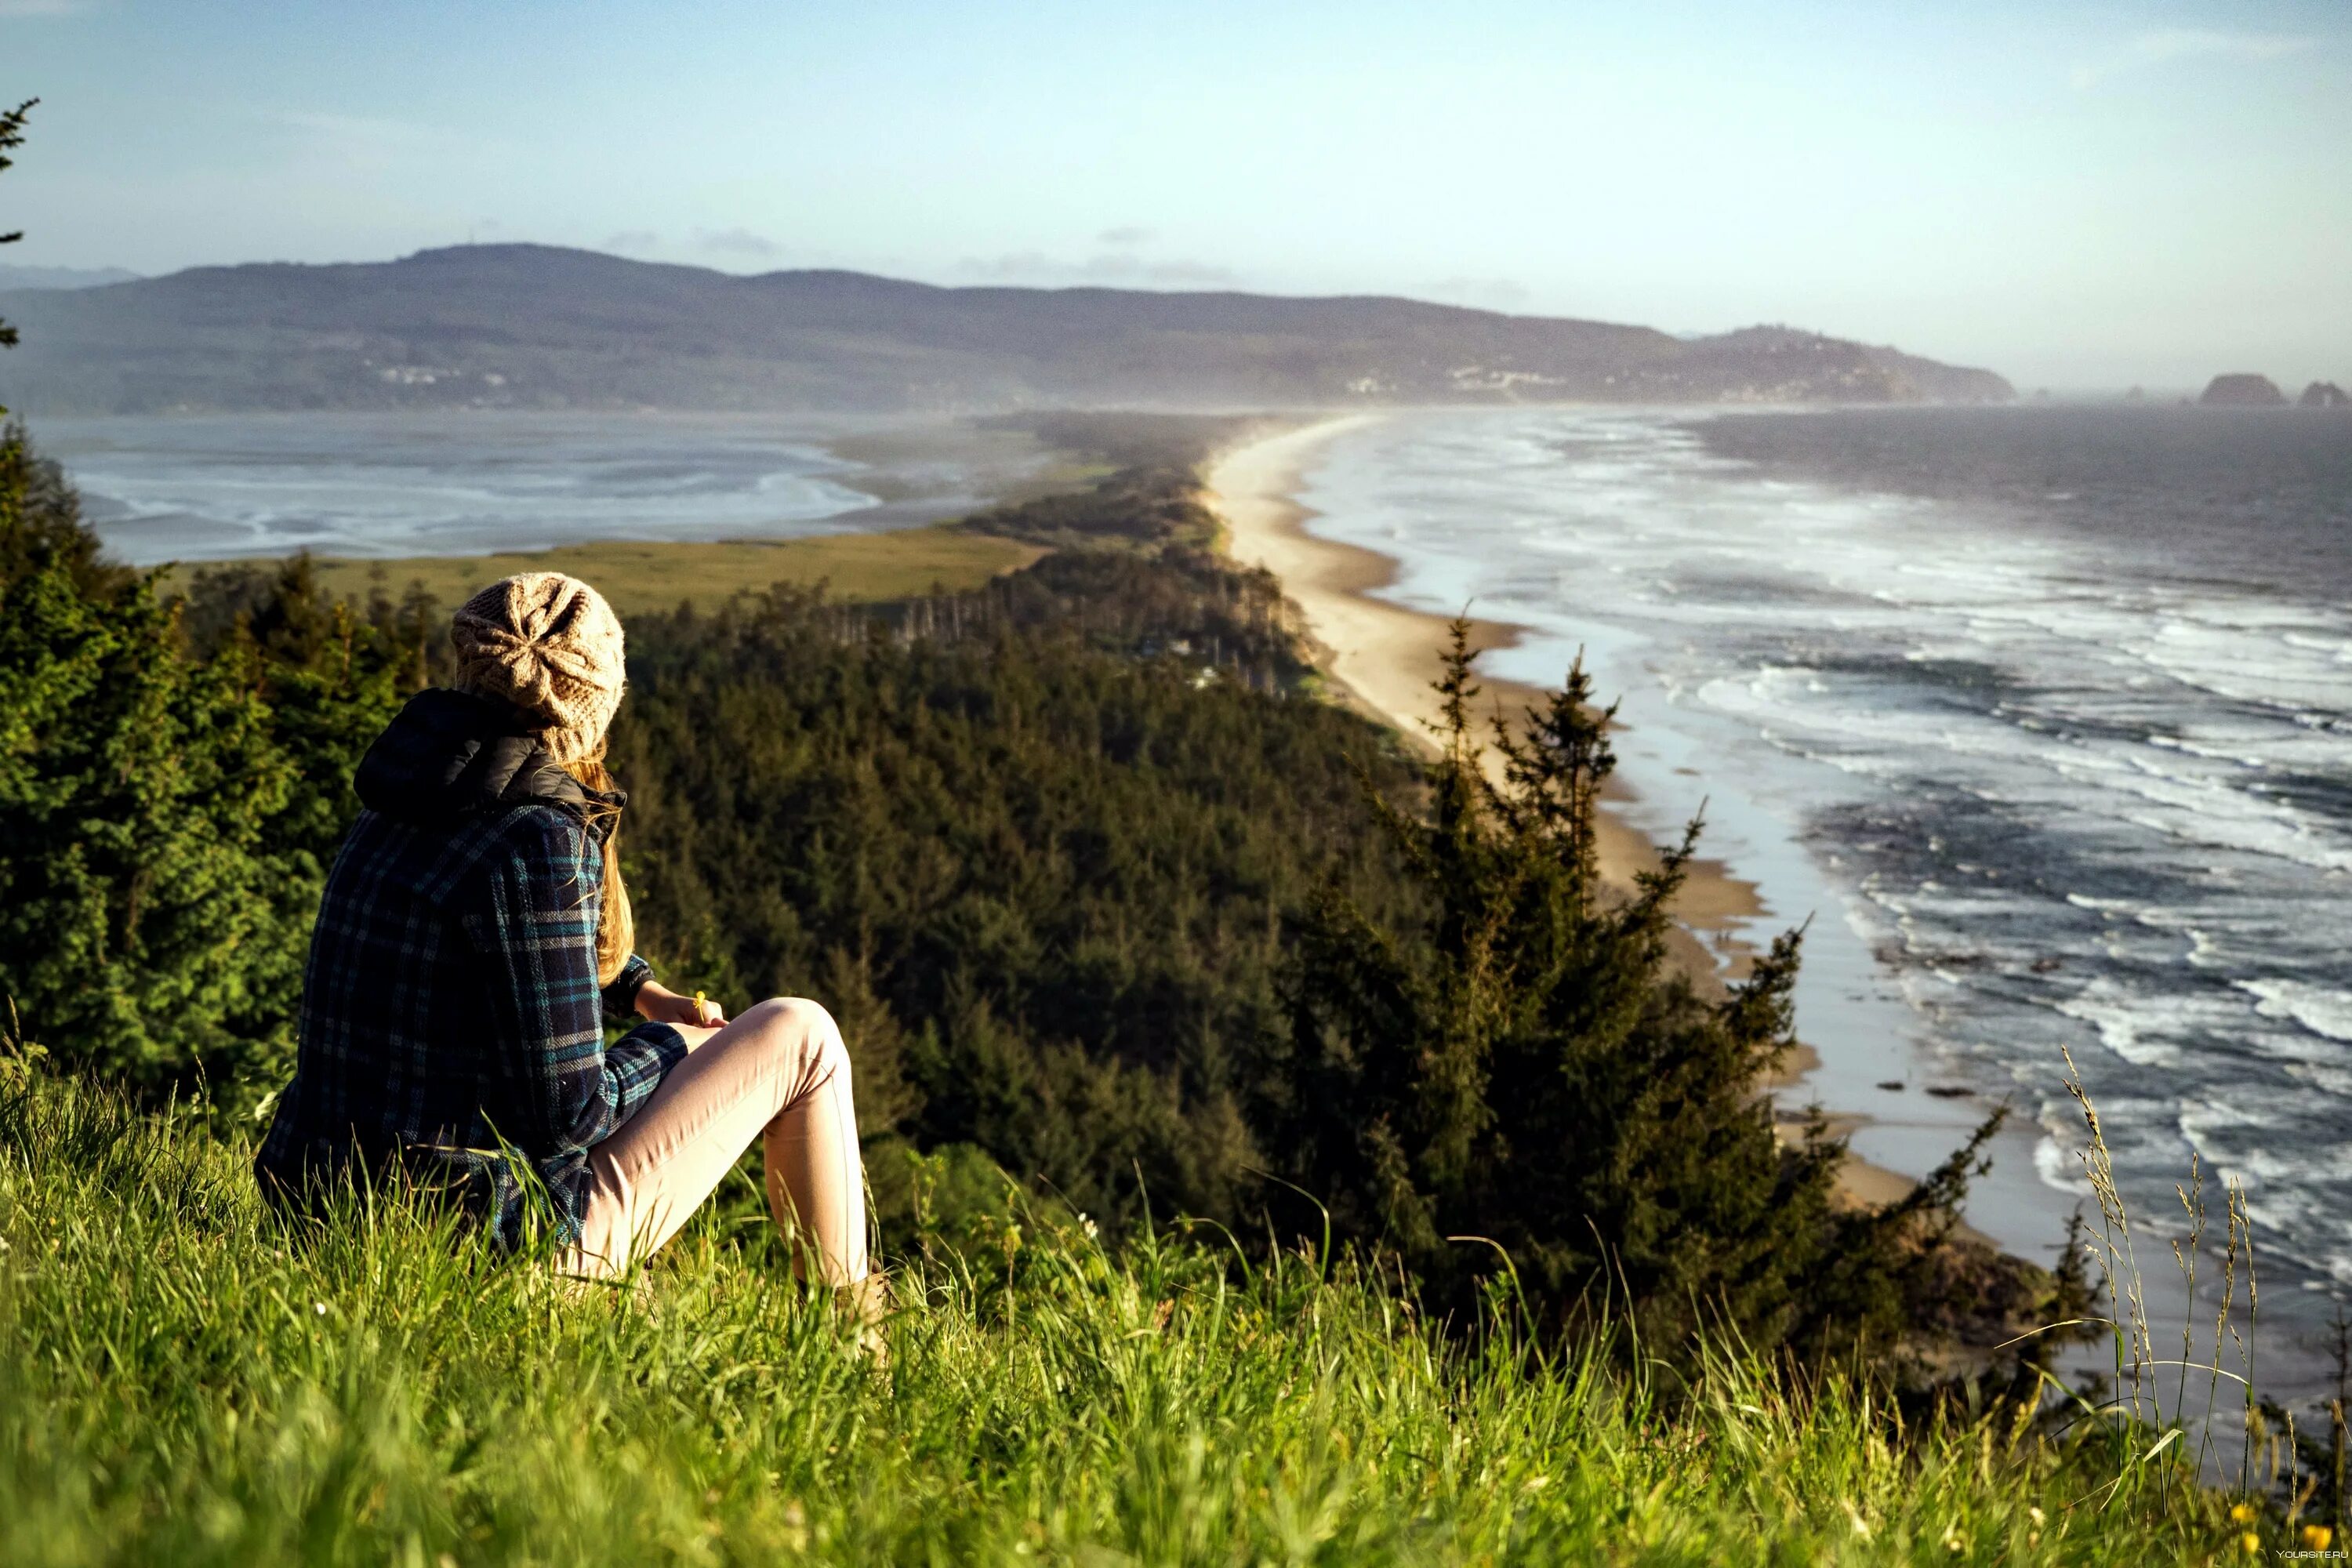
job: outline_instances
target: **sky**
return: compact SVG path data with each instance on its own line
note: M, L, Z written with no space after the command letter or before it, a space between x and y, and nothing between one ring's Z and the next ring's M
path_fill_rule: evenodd
M697 4L0 0L0 99L41 98L17 166L0 178L0 228L26 231L0 262L162 271L210 263L383 259L443 244L532 240L740 271L839 266L934 281L1391 294L1698 332L1780 321L2003 371L2023 388L2194 387L2220 370L2352 383L2352 5L2341 0L1738 4L1227 3Z

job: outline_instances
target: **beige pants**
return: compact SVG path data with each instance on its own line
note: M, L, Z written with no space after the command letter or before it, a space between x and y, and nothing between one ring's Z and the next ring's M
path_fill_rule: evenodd
M585 1278L611 1278L662 1247L715 1189L756 1137L762 1141L766 1198L776 1225L831 1285L853 1284L868 1274L866 1215L849 1060L835 1020L816 1003L796 998L764 1001L714 1032L678 1065L620 1129L591 1152L592 1185L578 1244L558 1260L561 1270ZM706 1031L682 1030L691 1040Z

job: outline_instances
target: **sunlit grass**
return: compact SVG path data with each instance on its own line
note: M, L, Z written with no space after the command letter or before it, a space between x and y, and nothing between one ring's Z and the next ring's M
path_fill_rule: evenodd
M623 616L668 612L689 599L704 611L719 608L740 590L757 594L777 586L809 588L823 583L832 599L856 602L912 598L940 589L964 592L1034 562L1044 552L1034 545L941 526L779 540L698 542L607 541L484 556L426 557L378 560L319 557L315 563L320 584L332 596L362 603L379 588L395 601L419 583L444 606L459 604L479 588L505 575L530 571L562 571L593 583ZM174 580L184 580L194 568L175 568Z
M104 1093L36 1076L0 1098L0 1563L415 1563L839 1562L2178 1562L2238 1555L2247 1525L2160 1460L2118 1485L2112 1444L2095 1435L2056 1445L2009 1416L1906 1426L1877 1398L1834 1378L1813 1389L1724 1353L1691 1386L1624 1373L1593 1350L1530 1357L1503 1331L1444 1337L1348 1270L1295 1256L1247 1266L1212 1235L1103 1250L1079 1223L994 1226L964 1253L902 1263L887 1371L865 1361L829 1307L786 1284L760 1230L717 1217L690 1229L636 1291L579 1293L395 1205L380 1205L299 1249L262 1215L238 1149L196 1124L137 1115Z

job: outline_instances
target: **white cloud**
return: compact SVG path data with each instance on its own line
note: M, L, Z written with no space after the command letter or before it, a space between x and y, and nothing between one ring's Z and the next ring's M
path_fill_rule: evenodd
M772 258L782 254L782 247L774 242L742 226L736 226L718 231L697 231L697 241L703 249L761 258Z
M605 251L623 254L652 250L659 245L659 237L654 231L644 229L632 229L620 231L607 237L601 247Z
M2104 63L2077 68L2072 75L2074 87L2088 89L2107 77L2141 68L2189 59L2222 59L2267 61L2296 54L2313 47L2317 40L2308 36L2193 28L2169 28L2141 34Z
M1154 231L1147 227L1129 225L1106 228L1097 237L1099 244L1115 247L1129 247L1145 244L1154 238Z
M82 14L95 8L89 0L0 0L0 17L15 18L36 17L55 17Z

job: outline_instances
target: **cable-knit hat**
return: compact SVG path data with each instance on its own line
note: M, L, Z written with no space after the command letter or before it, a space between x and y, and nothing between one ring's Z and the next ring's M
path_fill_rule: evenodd
M478 592L456 613L450 632L459 664L454 685L463 692L511 704L533 724L541 742L558 763L569 764L595 753L621 701L624 685L624 637L621 626L604 597L583 582L559 573L537 572L509 576Z

